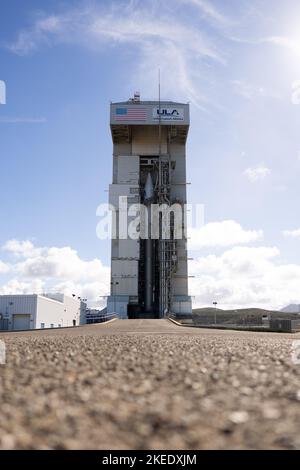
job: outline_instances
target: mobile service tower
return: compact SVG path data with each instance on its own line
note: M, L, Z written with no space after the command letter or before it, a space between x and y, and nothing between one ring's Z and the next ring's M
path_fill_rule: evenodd
M185 207L186 203L186 144L190 122L189 105L175 102L163 101L141 101L138 92L128 102L112 103L110 111L110 124L113 143L113 181L109 188L109 204L116 209L116 230L111 242L111 293L108 299L108 313L116 312L123 318L162 318L172 314L191 314L191 299L188 295L187 245L185 229L186 223ZM140 236L128 237L124 230L124 223L127 228L133 222L136 215L132 208L141 206L145 208L139 226ZM167 214L166 208L172 209L174 205L181 208L182 218L176 219L171 209ZM167 231L162 226L162 219L166 216L168 220ZM182 231L182 237L174 236L179 224ZM149 237L141 235L143 226L147 228ZM153 219L154 213L158 216L155 231Z

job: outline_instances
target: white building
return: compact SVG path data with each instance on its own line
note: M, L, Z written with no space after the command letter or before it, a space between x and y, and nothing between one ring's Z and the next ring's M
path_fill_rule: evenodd
M32 295L4 295L0 296L0 329L13 330L24 330L49 328L68 327L77 326L85 323L85 316L86 304L78 298L73 298L60 294L44 294L42 295L34 294Z

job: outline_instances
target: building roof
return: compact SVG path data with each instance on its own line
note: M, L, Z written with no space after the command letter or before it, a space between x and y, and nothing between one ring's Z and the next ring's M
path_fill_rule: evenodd
M137 99L131 99L127 101L116 103L111 103L110 108L110 123L113 141L115 144L122 143L130 143L132 138L132 126L169 126L171 133L171 141L175 143L185 144L187 138L190 122L190 109L188 103L181 103L170 101L140 101Z
M129 105L127 104L134 105L159 105L159 103L163 106L167 105L178 106L178 105L183 106L189 105L189 103L185 103L170 101L161 101L159 102L158 100L154 101L141 101L127 100L129 101L119 102L111 102L112 105Z

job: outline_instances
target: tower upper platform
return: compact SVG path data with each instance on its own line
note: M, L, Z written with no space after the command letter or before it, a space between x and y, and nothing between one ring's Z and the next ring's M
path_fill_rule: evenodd
M177 141L181 143L185 143L187 136L190 123L190 117L189 104L180 103L169 101L139 101L130 100L126 102L111 103L110 114L110 123L113 141L116 143L130 139L130 130L131 126L158 126L159 124L170 127L172 140Z

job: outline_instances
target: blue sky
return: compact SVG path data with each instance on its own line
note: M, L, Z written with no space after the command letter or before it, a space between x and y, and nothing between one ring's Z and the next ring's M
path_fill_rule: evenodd
M191 251L190 273L196 277L190 283L191 294L197 294L194 305L208 305L216 298L223 307L256 305L277 308L291 302L300 302L300 223L298 216L300 161L300 106L297 93L300 77L300 3L296 0L148 0L75 1L2 0L0 10L0 79L5 81L7 88L6 105L0 105L0 156L1 162L0 211L0 293L51 289L77 292L94 302L108 291L110 245L96 238L96 209L99 203L105 202L112 172L111 143L109 128L109 102L128 99L138 89L145 100L157 97L157 69L161 69L163 98L191 103L191 124L187 157L190 202L205 204L205 227L197 229Z

